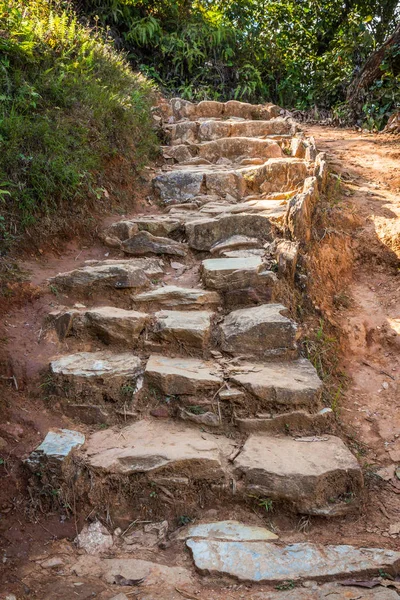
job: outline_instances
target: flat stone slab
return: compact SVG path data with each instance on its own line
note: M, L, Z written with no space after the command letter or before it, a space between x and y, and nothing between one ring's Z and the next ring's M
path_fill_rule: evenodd
M234 235L222 241L218 242L211 247L210 252L212 254L220 255L222 252L238 250L239 249L255 248L259 248L262 244L259 239L241 235Z
M164 266L162 260L152 258L140 259L123 260L93 261L94 262L65 273L61 273L49 279L49 284L64 289L71 289L76 288L82 290L87 290L91 288L105 286L119 289L134 288L144 288L149 286L150 282L149 278L161 276L164 272Z
M191 550L196 567L204 574L227 575L234 577L241 581L271 583L283 581L297 581L303 579L318 580L322 578L335 577L346 575L351 576L365 574L371 571L375 573L380 569L398 569L400 565L400 552L375 548L356 548L348 545L332 546L322 546L305 543L297 543L282 547L273 543L257 542L244 542L189 539L186 543ZM358 591L359 597L363 592Z
M178 534L177 539L198 538L204 538L208 540L239 541L266 541L277 540L278 536L264 527L253 526L244 524L234 520L227 520L211 523L206 523L190 526L184 531Z
M61 429L57 430L49 431L43 441L29 456L25 461L27 465L33 468L39 465L43 460L60 462L67 458L74 449L77 449L85 443L85 436L81 433L77 431L65 429Z
M150 317L147 313L113 307L99 307L84 311L82 322L83 327L90 333L101 339L105 344L123 343L132 344L137 341L140 335L146 326L150 321Z
M322 383L313 365L305 357L294 361L286 362L276 362L264 364L254 363L242 364L232 369L229 376L230 381L243 387L258 400L258 407L266 409L272 407L276 409L280 407L297 408L306 408L310 409L317 407L322 390Z
M211 289L222 290L237 285L241 287L253 284L259 280L259 273L264 270L264 265L261 257L256 256L247 258L227 258L207 259L202 261L202 278L205 286Z
M315 584L305 588L297 587L293 590L289 591L269 592L259 592L252 596L252 600L398 600L399 597L396 591L379 586L373 589L369 589L349 586L343 586L338 583L330 583L322 585Z
M362 473L359 464L340 438L332 436L292 438L288 436L276 437L265 434L252 434L247 439L241 452L234 462L235 474L242 479L247 490L275 500L289 502L299 513L336 516L353 510L363 483Z
M182 567L170 567L148 561L130 558L114 558L104 559L97 557L88 555L79 557L78 561L71 567L72 571L79 577L87 576L99 578L110 584L118 584L121 577L126 580L145 580L140 585L140 589L144 591L149 587L158 586L163 585L162 589L172 587L184 587L192 583L192 578L190 572Z
M333 425L334 421L334 414L332 409L325 408L317 413L311 414L303 410L293 411L280 414L272 415L268 418L267 417L257 418L236 418L235 423L241 432L264 432L275 433L300 432L304 434L313 433L327 433Z
M167 236L180 227L180 220L172 219L165 215L145 215L147 216L138 217L133 219L125 220L114 223L106 230L105 235L106 235L116 238L121 241L124 241L131 237L140 231L147 231L154 236Z
M173 311L163 310L155 314L156 323L153 330L153 335L156 340L163 341L169 344L177 345L183 350L186 348L205 349L209 341L210 336L211 320L213 313L205 311Z
M218 293L196 288L183 288L170 285L132 296L132 299L135 305L153 306L172 310L181 307L187 310L199 310L217 307L220 303L220 298Z
M273 355L279 356L285 354L288 350L293 351L296 347L296 324L283 314L287 309L283 305L277 304L262 304L264 305L249 308L239 309L228 314L219 327L221 339L220 345L222 350L234 354L265 357Z
M140 358L130 353L115 354L108 351L83 352L63 356L50 362L50 370L57 394L70 398L80 398L92 404L97 402L103 403L105 398L115 401L124 399L124 386L129 386L130 396L140 387L140 379L143 374Z
M224 476L221 464L221 450L217 438L179 423L173 422L148 421L142 420L120 430L109 429L96 432L89 439L84 453L87 465L91 468L110 474L123 474L142 473L151 475L160 474L165 471L168 475L187 476L196 479L216 480Z
M152 355L147 362L145 373L145 382L158 388L167 395L189 395L206 392L216 391L223 384L223 379L218 366L212 363L192 358L171 358L159 355Z
M163 255L182 256L186 256L186 248L184 244L165 237L154 236L147 231L142 231L121 242L121 249L127 254L131 254L137 256L143 256L149 254Z
M210 214L215 214L215 217L208 217L198 218L202 215L200 213L196 219L186 219L185 228L189 246L196 250L209 251L219 243L226 243L227 238L236 238L240 236L255 238L268 241L274 234L273 220L283 215L286 209L281 207L279 203L270 203L266 206L261 207L265 214L257 214L252 206L245 203L242 204L242 212L238 211L238 205L227 206L219 205L214 208L210 207ZM237 214L230 214L230 211L236 211ZM203 207L202 212L205 212L207 207Z

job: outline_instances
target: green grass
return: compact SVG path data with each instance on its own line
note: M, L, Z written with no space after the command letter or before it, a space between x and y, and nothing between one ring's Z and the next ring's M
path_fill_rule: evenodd
M133 177L149 160L157 146L152 127L151 108L155 95L153 87L144 77L133 72L125 59L100 32L82 26L69 10L63 9L61 1L31 0L0 0L0 241L3 253L27 232L38 232L44 239L47 233L56 235L89 219L90 215L111 204L105 175L113 159L124 160L130 165Z

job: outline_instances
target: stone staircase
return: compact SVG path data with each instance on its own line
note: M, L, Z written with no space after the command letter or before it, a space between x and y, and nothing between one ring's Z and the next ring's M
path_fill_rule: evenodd
M279 299L279 279L293 282L299 246L309 238L313 208L326 181L326 163L313 142L297 131L297 126L273 105L254 106L238 102L193 104L176 98L158 109L158 118L171 145L162 148L165 163L153 182L154 195L163 211L116 222L102 234L103 242L121 253L119 258L91 262L52 278L49 283L80 301L52 312L46 320L47 334L57 339L59 354L51 361L48 382L63 407L86 434L85 442L71 430L56 432L27 461L28 467L42 462L41 480L52 457L60 465L46 474L68 489L72 479L80 495L77 501L90 505L98 515L106 509L115 523L145 514L160 518L181 514L189 508L201 517L201 509L221 503L248 504L253 497L302 514L330 517L341 516L357 509L363 486L362 472L355 457L339 437L332 435L333 412L321 403L322 384L312 364L299 354L296 325ZM102 428L87 434L86 424ZM201 552L197 543L193 542L193 553Z

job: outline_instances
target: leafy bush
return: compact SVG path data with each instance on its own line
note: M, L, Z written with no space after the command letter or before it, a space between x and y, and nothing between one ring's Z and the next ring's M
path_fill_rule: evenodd
M97 208L108 194L99 186L109 161L117 156L127 157L136 171L145 164L156 147L150 110L154 95L153 86L142 76L134 73L124 57L113 49L112 44L97 32L81 25L72 12L58 1L34 0L0 0L0 233L6 245L28 228L40 225L40 233L58 233L67 225L91 213L95 203Z
M304 109L314 106L329 108L345 99L346 88L353 75L369 54L394 28L399 12L399 0L323 0L319 2L312 0L212 0L72 0L81 14L109 28L117 43L128 51L132 64L158 83L165 93L180 95L188 99L236 99L250 101L272 100L285 107Z

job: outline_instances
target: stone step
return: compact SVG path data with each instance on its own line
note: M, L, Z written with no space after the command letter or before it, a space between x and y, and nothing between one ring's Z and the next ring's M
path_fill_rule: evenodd
M251 433L238 455L235 441L225 436L208 433L204 425L190 427L185 423L168 420L141 420L121 429L102 429L90 435L83 446L79 448L84 440L70 431L68 447L63 444L63 452L55 457L53 448L60 446L55 438L48 449L42 444L28 460L28 468L39 468L44 477L49 452L57 462L57 469L62 477L64 465L69 468L68 458L72 452L80 458L76 463L77 490L87 495L91 503L100 508L104 500L102 490L108 490L107 503L111 512L126 509L125 517L141 513L143 503L149 508L149 498L158 497L157 486L161 489L157 502L159 507L164 505L164 519L170 509L171 498L175 498L174 505L191 502L195 506L198 501L197 485L202 481L209 485L208 500L212 506L251 497L265 499L278 505L283 504L300 513L331 517L345 514L357 508L362 484L362 473L357 461L339 438L327 435L321 438L295 438ZM132 504L132 494L136 484L137 500ZM119 486L113 488L116 477L121 477Z
M305 179L312 174L311 167L303 160L289 157L285 158L270 158L262 165L238 167L216 165L202 166L179 166L156 176L153 180L153 185L155 192L166 205L176 203L189 202L199 195L213 194L223 198L230 194L234 199L240 200L252 193L267 193L287 191L303 186Z
M258 213L248 213L244 212L236 214L231 214L227 211L214 218L206 218L188 219L185 225L186 234L189 246L195 250L204 251L209 251L218 244L223 242L232 237L238 235L252 238L256 238L263 241L271 241L276 237L277 229L276 224L280 218L282 218L286 212L286 206L277 201L262 212Z
M259 306L235 310L228 314L219 326L220 349L234 355L243 355L247 357L259 357L264 359L282 357L292 357L296 352L296 324L284 315L287 310L282 304L264 304ZM239 259L225 259L229 260L241 260Z
M250 306L272 301L274 297L277 279L275 273L268 271L261 256L247 256L235 258L220 258L203 260L201 266L201 277L204 285L207 289L216 290L223 295L225 305L228 309L240 306Z
M305 410L311 414L320 409L320 400L323 386L313 365L305 357L290 362L252 363L242 363L229 368L229 381L240 389L245 390L248 395L245 402L241 401L246 406L252 407L252 414L263 413L270 410L273 414L301 410Z
M141 388L143 377L143 369L139 358L130 353L115 354L108 351L99 351L97 352L81 352L74 354L66 355L53 359L50 363L50 380L45 383L51 392L64 398L91 404L103 405L109 403L119 406L132 400L135 393Z
M163 156L167 159L171 159L177 163L186 163L193 164L193 159L201 159L210 164L221 164L220 161L230 161L235 163L245 165L249 159L256 158L260 159L259 165L263 163L270 158L283 158L284 154L279 144L274 140L246 137L226 137L213 141L196 144L183 144L163 147ZM305 150L304 156L299 158L305 158ZM298 148L296 153L299 154Z
M164 264L161 259L149 258L136 258L138 259L122 260L89 261L91 263L68 272L59 274L53 277L48 280L50 285L60 289L71 290L75 290L88 293L91 291L104 288L124 289L131 288L142 289L151 286L151 278L159 277L164 274Z
M186 543L192 554L195 565L200 573L222 576L227 575L249 583L272 583L289 582L293 584L302 580L323 581L345 577L358 580L367 579L369 575L383 571L395 574L400 566L400 552L376 548L358 548L348 545L319 545L305 542L292 544L285 546L263 541L231 541L189 538ZM395 596L386 590L381 593L359 591L363 588L342 588L337 584L325 584L319 588L314 584L311 588L294 590L289 592L262 592L257 594L258 600L275 600L276 598L288 600L320 600L332 597L336 600L371 598L386 600Z
M123 252L130 255L141 256L152 254L178 256L182 257L186 255L186 245L179 242L168 238L156 236L153 235L147 231L142 231L135 234L122 242L120 246Z
M77 335L82 336L87 335L95 337L99 339L104 343L108 345L121 344L127 344L132 348L136 346L140 335L151 321L151 316L145 313L131 310L126 310L114 307L104 306L90 309L63 309L51 312L48 319L56 331L61 342L69 335Z
M165 130L169 136L172 145L190 144L214 141L221 138L238 137L248 137L252 138L261 137L267 137L273 141L277 141L274 136L278 137L278 142L284 135L290 142L290 135L295 132L296 127L293 122L282 118L275 118L270 120L243 121L231 120L217 120L187 121L165 126Z
M151 355L147 363L145 373L145 383L146 387L152 386L156 388L168 396L197 396L197 401L204 395L217 392L223 383L223 377L220 367L216 364L192 358L175 358L158 355Z
M196 310L215 309L220 305L221 299L218 293L198 288L183 288L176 286L170 285L168 286L160 287L153 290L132 296L132 300L135 307L141 307L147 310L153 310L162 309L171 310L181 308L185 310Z
M269 119L277 116L281 113L281 109L277 106L271 103L255 105L234 100L226 101L228 102L204 101L195 103L179 98L175 98L170 101L170 105L173 117L177 120L191 118L224 118L235 117L243 119Z
M340 438L326 435L320 438L314 437L309 438L274 437L259 433L250 435L246 441L241 452L234 460L234 473L241 481L248 493L288 503L299 513L324 516L336 516L343 515L357 508L363 484L362 472L356 459L349 451Z
M311 414L303 410L294 411L276 415L270 414L267 416L259 415L255 418L236 418L235 423L238 427L240 431L248 433L257 433L261 432L270 433L289 433L318 434L325 433L331 430L334 420L334 414L332 409L324 408L317 413Z
M154 314L155 322L150 334L149 338L159 344L162 351L166 349L178 349L180 354L186 354L190 355L194 352L199 352L202 356L209 346L213 313L206 311L183 311L163 310Z

